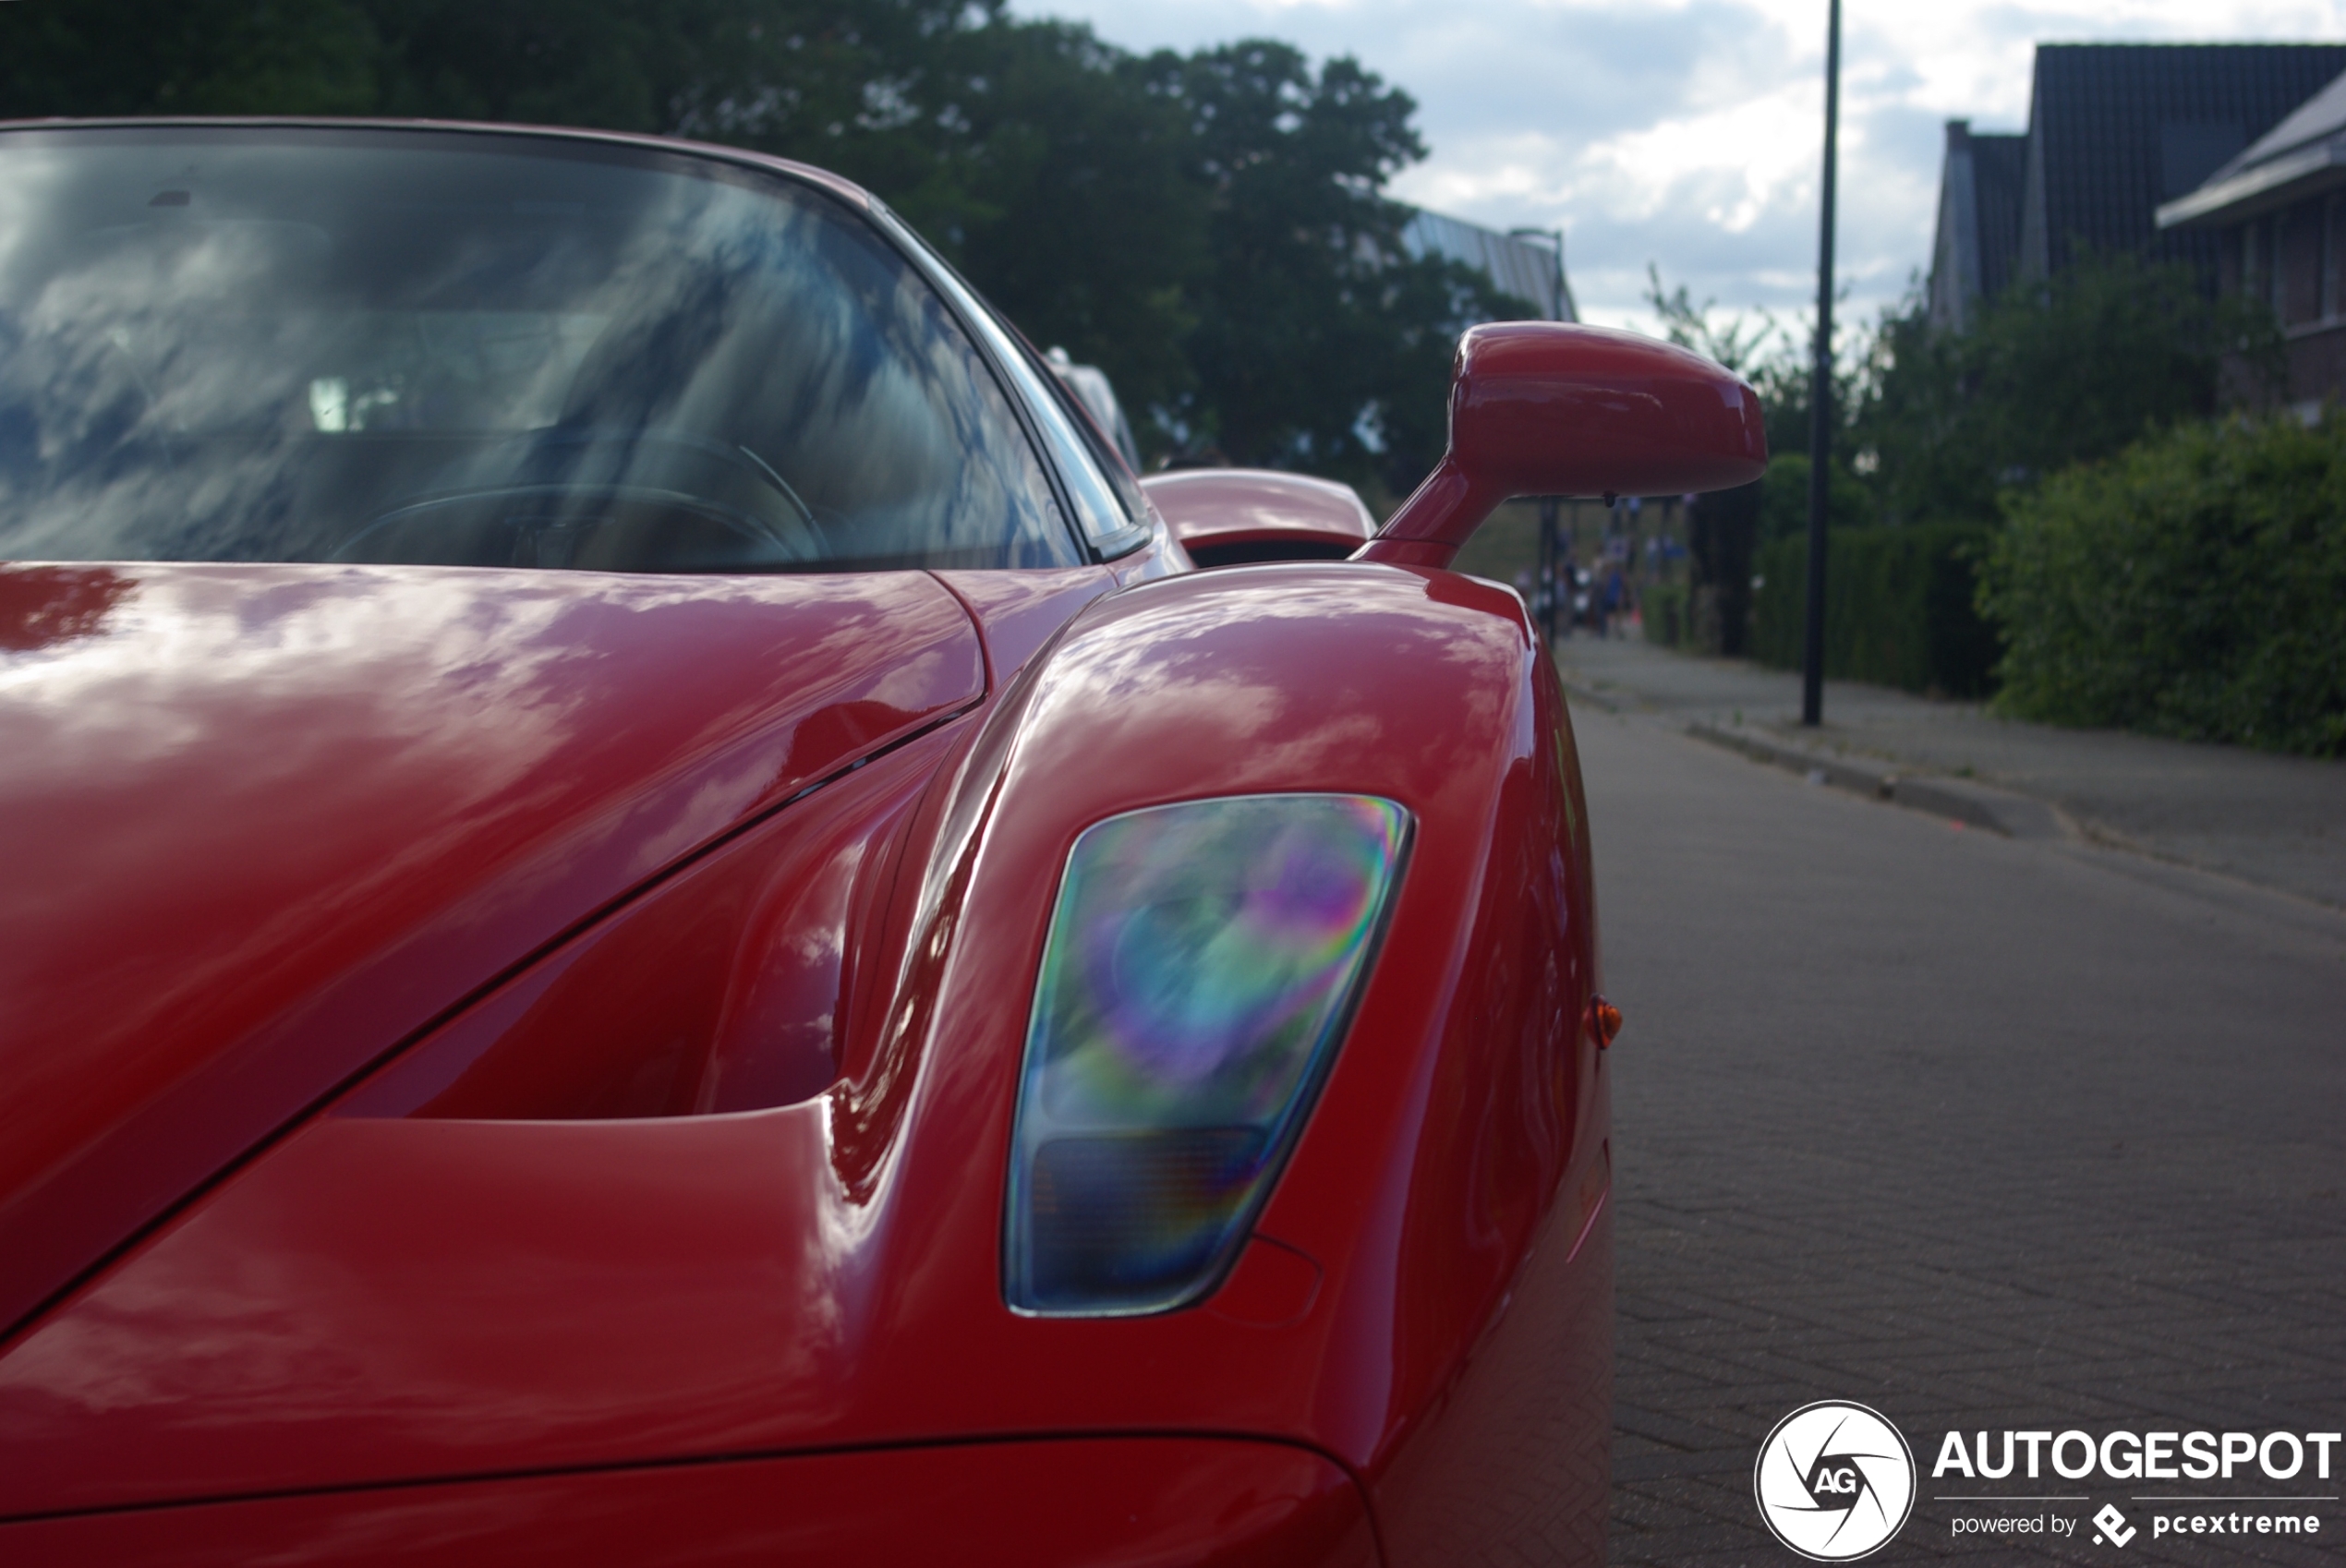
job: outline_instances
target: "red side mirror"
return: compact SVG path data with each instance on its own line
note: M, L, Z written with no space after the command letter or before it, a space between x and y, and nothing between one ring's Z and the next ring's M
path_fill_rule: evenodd
M1513 322L1475 326L1461 338L1453 369L1449 452L1357 559L1443 568L1499 502L1518 495L1678 494L1732 488L1759 478L1768 459L1760 410L1755 392L1729 370L1690 351L1623 331L1568 323Z

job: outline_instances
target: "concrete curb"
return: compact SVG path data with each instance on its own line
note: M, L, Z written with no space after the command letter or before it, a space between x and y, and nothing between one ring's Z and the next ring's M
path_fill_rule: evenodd
M1698 723L1685 726L1687 735L1817 782L2018 839L2045 841L2086 851L2118 851L2098 862L2140 881L2270 920L2279 918L2292 930L2316 934L2333 947L2346 935L2337 907L2158 852L2079 824L2054 806L2035 799L1943 778L1908 778L1716 725Z
M1856 763L1776 742L1741 730L1705 723L1687 725L1687 734L1760 762L1804 776L1809 780L2017 838L2074 838L2080 836L2057 809L2037 800L1945 778L1906 777L1884 767Z
M1914 778L1841 757L1826 757L1801 745L1782 745L1749 732L1711 724L1686 724L1688 735L1806 778L1851 792L1997 832L2011 839L2076 839L2079 835L2058 810L2038 800L1946 778Z
M2292 930L2316 931L2331 951L2346 935L2346 904L2144 842L2038 797L1940 773L1907 774L1896 761L1811 748L1772 723L1756 727L1716 718L1690 719L1666 715L1621 684L1586 680L1559 660L1559 674L1575 708L1594 707L1639 725L1660 727L1823 785L2018 840L2035 841L2074 854L2091 854L2098 863L2146 884L2281 921Z
M2059 808L2038 799L1940 776L1914 777L1897 772L1893 765L1853 761L1769 738L1742 728L1696 721L1682 727L1689 736L1828 786L2020 839L2079 842L2102 837L2086 833ZM1568 694L1617 715L1635 711L1635 704L1617 692L1602 690L1575 679L1560 668Z

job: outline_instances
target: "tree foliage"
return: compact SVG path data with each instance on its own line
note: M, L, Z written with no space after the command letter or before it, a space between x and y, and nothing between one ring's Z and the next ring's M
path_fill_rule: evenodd
M1976 698L1988 693L1998 650L1995 639L1976 608L1977 561L1991 533L1984 525L1941 524L1834 530L1830 537L1824 635L1825 672L1829 678L1856 680L1939 695ZM1761 585L1755 595L1750 647L1755 660L1781 668L1800 669L1804 658L1807 601L1805 538L1787 536L1764 547L1755 561Z
M1771 582L1762 560L1771 544L1805 536L1808 527L1811 421L1814 385L1813 325L1787 327L1764 308L1720 319L1715 298L1695 305L1686 285L1666 288L1658 266L1651 263L1645 299L1660 319L1668 341L1705 355L1746 378L1759 394L1771 458L1760 482L1699 500L1689 522L1695 606L1691 620L1710 651L1734 657L1759 650L1754 641L1755 582ZM1848 441L1835 442L1829 474L1828 524L1834 531L1853 530L1872 519L1871 495L1851 470ZM1847 411L1855 397L1855 365L1835 360L1835 410Z
M1345 57L1313 70L1300 52L1283 43L1253 40L1182 58L1161 53L1147 63L1155 92L1188 114L1197 154L1195 173L1212 200L1199 322L1190 341L1198 386L1184 413L1235 462L1358 473L1379 465L1394 488L1415 482L1439 455L1446 438L1447 367L1457 328L1468 320L1529 313L1456 263L1408 259L1400 242L1408 211L1379 194L1386 179L1425 151L1409 124L1415 103Z
M1666 341L1699 352L1747 379L1760 397L1770 451L1776 458L1809 452L1814 386L1814 317L1799 317L1789 327L1764 308L1729 314L1722 322L1715 298L1695 306L1685 283L1667 290L1657 264L1649 262L1649 285L1642 296L1661 319ZM1858 403L1863 350L1856 359L1837 353L1833 366L1834 408L1840 416L1834 454L1845 468L1849 455L1844 436L1851 411Z
M149 0L78 0L74 5L11 5L0 13L0 117L258 113L364 114L376 108L379 41L366 9L353 0L191 0L175 5Z
M2217 411L2226 359L2246 368L2252 384L2276 372L2279 344L2269 314L2235 297L2214 298L2188 268L2121 254L2085 253L2050 280L2023 280L1980 306L1972 330L1957 335L1933 326L1919 286L1836 356L1832 525L1997 520L2000 497L2077 463L2107 457L2150 432ZM1646 296L1669 337L1743 373L1760 394L1774 467L1808 450L1812 383L1808 329L1784 326L1763 309L1719 318L1714 300L1696 307L1684 284L1669 291L1652 269ZM1794 474L1771 488L1771 537L1785 533ZM1805 497L1805 459L1796 477Z
M2148 262L2133 255L2085 253L2049 280L2022 280L1984 304L1971 331L1958 335L1933 329L1919 296L1881 321L1869 344L1863 398L1853 416L1851 439L1873 456L1876 501L1885 521L1994 520L2003 492L2021 490L2075 464L2101 459L2154 431L2216 413L2227 354L2263 369L2279 352L2271 317L2235 297L2211 298L2187 266Z
M2346 755L2346 416L2334 411L2311 429L2290 417L2183 424L2103 463L2074 466L2013 500L1988 560L1979 602L2006 635L1999 706L2019 717L2073 725L2114 726L2323 755Z
M1034 338L1108 370L1150 445L1214 441L1236 459L1412 483L1439 454L1449 343L1468 320L1527 310L1454 263L1410 261L1398 245L1405 211L1381 194L1391 175L1422 155L1409 97L1344 57L1314 66L1291 46L1257 40L1194 54L1133 57L1069 23L1012 18L996 0L80 0L0 7L0 117L166 114L389 115L562 124L699 137L804 159L856 178L899 210Z

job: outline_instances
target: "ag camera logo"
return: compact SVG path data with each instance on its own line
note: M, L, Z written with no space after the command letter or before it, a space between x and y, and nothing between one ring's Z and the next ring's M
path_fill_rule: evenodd
M1755 1497L1764 1523L1784 1546L1811 1562L1852 1562L1870 1554L1895 1536L1909 1517L1916 1498L1917 1468L1910 1447L1895 1427L1870 1407L1845 1402L1822 1401L1801 1407L1782 1419L1762 1442L1754 1474Z

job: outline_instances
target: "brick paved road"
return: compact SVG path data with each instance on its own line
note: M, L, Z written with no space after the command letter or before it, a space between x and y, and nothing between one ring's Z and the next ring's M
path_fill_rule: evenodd
M2304 1562L2346 1560L2346 1504L2323 1502L2319 1546L2154 1541L2146 1527L2124 1551L2093 1544L2087 1524L2066 1550L1956 1539L1929 1465L1947 1429L2340 1429L2346 1405L2346 921L2330 912L2095 850L2013 841L1815 786L1637 720L1577 706L1597 851L1608 988L1628 1017L1614 1059L1620 1309L1613 1559L1625 1563L1793 1562L1760 1528L1749 1487L1757 1443L1782 1415L1815 1398L1854 1398L1889 1414L1920 1453L1922 1499L1901 1538L1872 1561ZM2134 1491L2341 1492L2346 1485L2255 1484L1970 1486L1972 1491L2090 1492L2090 1503L2046 1506L2077 1519L2111 1501L2146 1525Z

